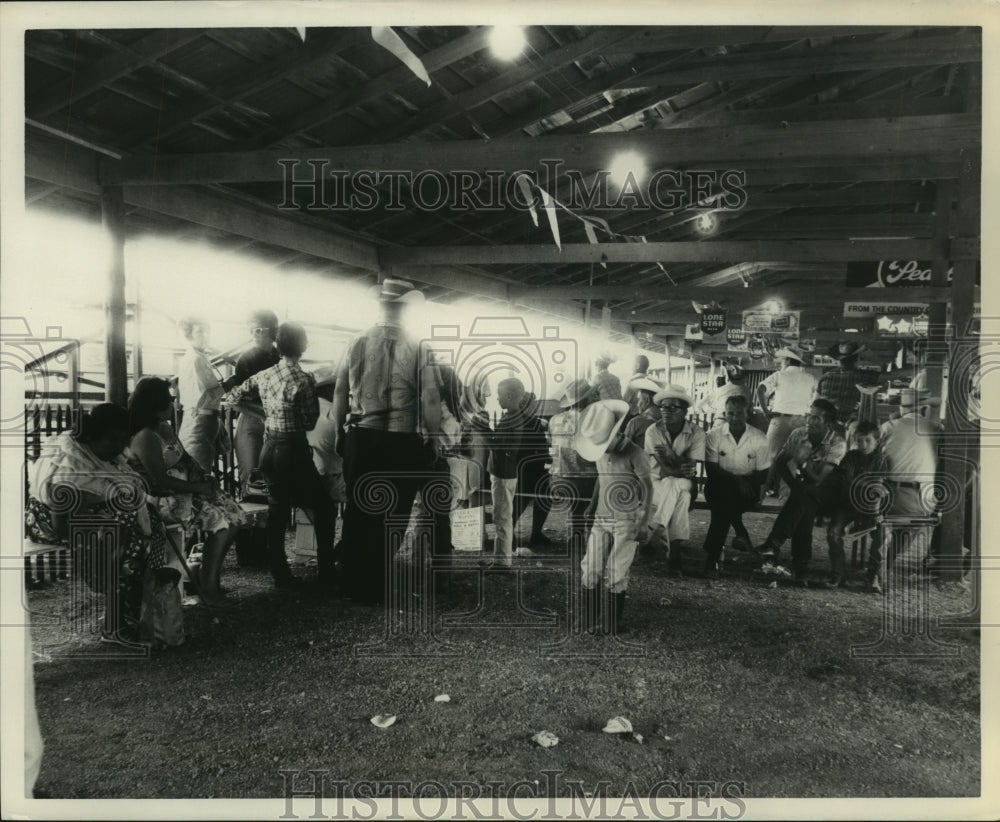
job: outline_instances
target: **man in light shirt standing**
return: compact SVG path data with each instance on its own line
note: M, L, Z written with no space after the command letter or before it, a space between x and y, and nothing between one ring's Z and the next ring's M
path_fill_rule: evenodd
M782 481L774 467L775 461L792 431L805 425L805 417L809 410L816 388L816 379L805 371L803 353L798 349L790 346L779 349L774 355L779 365L779 369L766 378L757 388L757 397L764 416L769 420L767 435L769 446L769 457L772 467L765 485L765 491L770 496L777 496Z

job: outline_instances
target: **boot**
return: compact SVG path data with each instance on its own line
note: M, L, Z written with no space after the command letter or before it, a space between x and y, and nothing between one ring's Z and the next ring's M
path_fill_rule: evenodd
M620 592L612 594L613 600L613 609L612 634L617 635L628 633L629 629L624 620L624 613L626 597L626 592Z
M581 615L582 619L580 625L583 632L590 633L594 633L597 628L600 621L600 594L601 594L599 585L592 588L581 587Z
M215 532L204 542L202 562L197 582L200 596L206 605L215 605L223 603L227 600L220 590L219 584L222 566L229 547L229 543L226 537L226 532Z

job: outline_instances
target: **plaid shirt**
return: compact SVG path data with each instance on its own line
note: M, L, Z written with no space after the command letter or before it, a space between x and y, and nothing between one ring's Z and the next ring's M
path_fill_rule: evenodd
M227 396L227 404L234 405L254 391L258 392L265 412L265 430L271 433L304 433L314 428L319 416L319 404L313 375L305 372L297 364L289 364L283 360L276 365L249 377Z
M817 396L830 400L837 407L838 417L841 421L846 421L856 409L860 401L860 393L856 386L861 385L869 387L879 384L879 374L869 370L849 369L838 367L825 373L819 381L817 388Z

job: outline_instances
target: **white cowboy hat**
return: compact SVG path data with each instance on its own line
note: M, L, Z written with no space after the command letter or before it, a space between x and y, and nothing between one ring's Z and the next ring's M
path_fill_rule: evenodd
M629 404L621 400L599 400L587 408L579 424L579 429L573 444L580 457L595 463L605 452L621 426L629 410Z
M655 405L659 406L660 403L668 399L675 399L684 401L690 408L692 401L686 390L681 385L671 384L658 391L654 396L653 400Z
M923 392L919 392L911 388L905 388L900 390L900 404L901 408L939 407L942 404L940 398L936 396L928 396Z
M629 381L628 388L635 391L647 391L655 394L661 390L662 386L653 380L646 377L638 377Z
M411 304L417 302L423 302L424 298L423 293L417 290L411 282L399 279L387 278L382 283L371 288L369 293L383 303L392 302Z
M560 408L568 408L580 402L594 389L586 379L581 378L573 381L566 389L559 401Z
M800 363L804 363L804 356L800 349L792 347L783 347L774 352L774 359L783 358L792 359L797 361Z

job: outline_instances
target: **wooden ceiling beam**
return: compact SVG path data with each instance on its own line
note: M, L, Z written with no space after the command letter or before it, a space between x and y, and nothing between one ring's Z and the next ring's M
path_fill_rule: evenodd
M834 73L982 62L982 48L980 40L970 33L964 33L875 43L865 42L840 43L813 49L801 55L779 51L768 53L740 53L705 58L659 74L647 74L630 81L623 81L617 88L645 88L653 86L673 86L689 83L719 82Z
M407 66L400 65L374 78L360 87L339 92L324 100L320 100L312 108L276 126L285 139L324 124L351 111L360 106L378 99L391 91L398 91L403 84L419 82ZM421 60L428 72L432 74L485 48L488 43L489 27L481 27L421 56ZM248 142L252 148L272 145L281 141L266 137Z
M622 286L604 286L598 287L576 286L534 287L510 286L511 299L573 299L578 300L637 299L666 301L715 300L724 301L729 308L753 306L770 299L780 300L785 304L815 305L824 303L837 304L845 301L882 302L887 304L948 302L951 297L949 288L919 287L906 288L846 287L840 284L826 285L811 283L751 287L687 285L683 283L677 286L629 288Z
M551 243L523 245L479 246L396 247L384 250L386 264L433 265L445 264L508 265L520 263L547 264L598 263L602 261L635 263L650 262L733 262L763 260L776 260L792 262L830 262L895 259L932 259L943 255L932 240L894 240L729 242L725 241L624 243L563 243L561 250Z
M306 43L286 54L264 63L249 71L242 71L227 83L221 83L212 87L211 96L188 103L167 107L162 111L156 131L150 134L145 130L133 130L122 137L121 145L133 148L147 145L153 141L159 141L170 136L199 119L231 106L238 101L290 76L308 69L357 42L356 34L351 29L332 40L323 36L324 29L312 33Z
M540 168L542 160L557 160L575 168L602 168L619 151L633 150L645 157L652 168L667 162L670 168L681 168L688 164L731 163L737 169L745 161L756 160L778 165L797 157L814 165L819 157L831 163L837 159L863 160L892 158L889 167L908 155L919 164L934 158L952 159L963 148L980 148L982 126L978 115L960 114L896 119L876 119L796 124L790 127L748 126L730 131L700 127L663 133L646 131L486 142L467 140L320 148L305 150L274 150L178 155L135 155L103 167L102 183L163 185L191 183L280 181L286 169L278 160L326 162L331 170L468 170Z
M549 74L603 48L606 44L628 37L628 30L622 27L610 27L596 30L583 39L555 49L519 66L506 71L494 78L457 94L446 100L432 106L414 116L401 120L397 126L385 130L377 135L380 142L390 142L403 138L410 139L454 117L462 111L470 111L498 97L535 82Z
M846 26L744 26L714 27L710 26L636 27L636 33L628 40L605 48L606 53L640 53L675 50L681 48L704 48L712 46L726 46L740 44L773 43L830 38L842 39L851 37L900 32L900 26ZM939 31L948 32L953 29L941 27Z
M42 118L66 107L110 83L148 64L194 40L201 35L200 29L164 29L156 31L97 62L90 69L58 82L36 94L32 94L26 107L28 115L33 118ZM27 50L30 55L30 46Z

